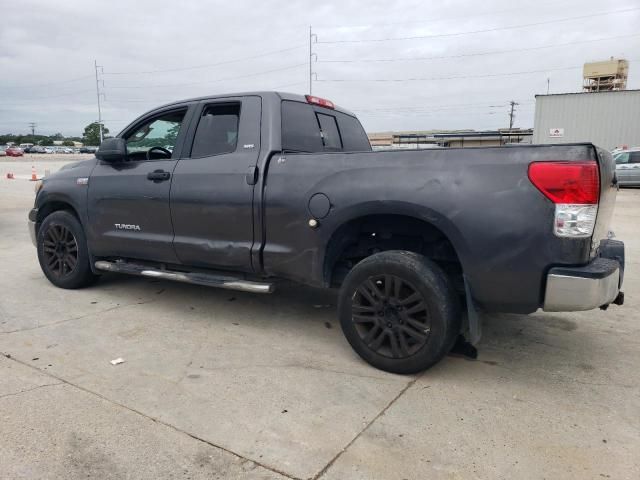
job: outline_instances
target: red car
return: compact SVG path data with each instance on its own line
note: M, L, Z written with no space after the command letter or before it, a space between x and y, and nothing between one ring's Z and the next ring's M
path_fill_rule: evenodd
M21 148L12 146L6 149L5 152L7 156L11 156L16 157L23 156L23 151Z

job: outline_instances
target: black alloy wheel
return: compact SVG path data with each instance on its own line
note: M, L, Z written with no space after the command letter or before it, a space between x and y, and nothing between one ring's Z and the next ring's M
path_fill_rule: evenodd
M92 272L90 264L91 260L84 231L81 224L76 215L69 211L60 210L49 214L40 224L36 235L38 258L41 268L47 279L57 287L68 289L81 288L92 284L99 277Z
M60 279L71 274L78 264L78 244L76 239L70 229L63 225L57 224L51 224L44 233L43 244L43 256L47 266L52 275Z
M370 349L383 356L397 359L409 357L418 351L427 343L431 329L428 307L422 294L410 283L394 275L387 274L367 278L356 290L351 302L352 320L361 339Z
M409 251L394 250L375 253L356 264L346 276L341 286L338 301L338 313L341 326L346 338L357 354L374 367L393 373L408 374L420 372L439 362L452 347L460 331L461 326L460 299L452 280L436 263L422 255Z

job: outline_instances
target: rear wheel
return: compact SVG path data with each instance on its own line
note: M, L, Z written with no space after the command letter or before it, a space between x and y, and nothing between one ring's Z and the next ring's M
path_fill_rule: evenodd
M81 288L94 282L97 276L92 274L86 240L81 224L74 215L66 211L56 211L45 218L39 229L37 237L37 247L39 263L43 272L50 282L59 287L69 289Z
M404 251L385 251L366 258L356 265L346 277L339 294L339 313L341 325L346 338L357 353L366 361L377 368L395 373L407 374L422 371L437 363L451 348L459 332L461 318L458 298L450 279L435 263L416 253Z

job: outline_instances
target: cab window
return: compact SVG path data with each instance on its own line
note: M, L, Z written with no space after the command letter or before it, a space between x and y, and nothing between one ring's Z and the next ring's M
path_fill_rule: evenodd
M126 136L127 152L129 160L161 159L167 159L172 157L178 135L180 130L187 110L181 110L164 114L153 119L136 128L134 131Z
M207 106L204 110L199 122L194 138L191 154L192 158L211 156L234 152L237 146L240 112L240 104L219 104Z

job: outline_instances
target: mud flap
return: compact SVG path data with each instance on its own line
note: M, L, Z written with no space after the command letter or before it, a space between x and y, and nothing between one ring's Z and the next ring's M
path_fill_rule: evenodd
M473 301L469 284L465 275L463 275L467 309L468 335L468 342L475 346L480 341L482 334L482 322Z

